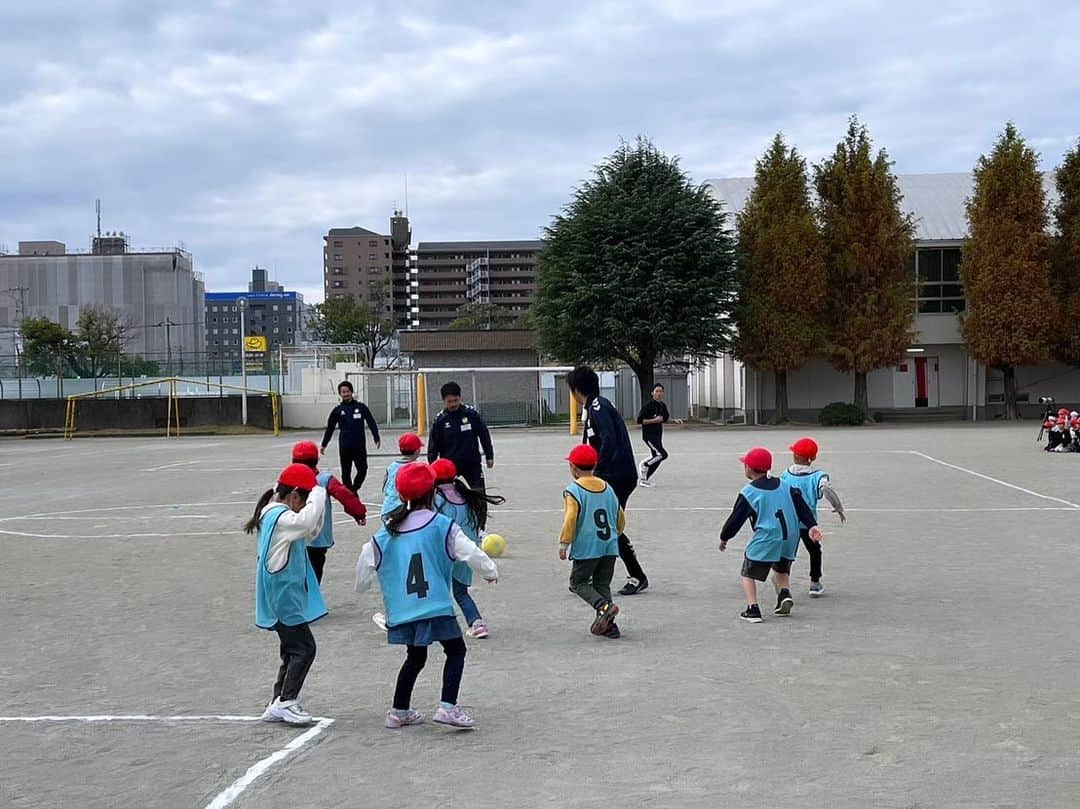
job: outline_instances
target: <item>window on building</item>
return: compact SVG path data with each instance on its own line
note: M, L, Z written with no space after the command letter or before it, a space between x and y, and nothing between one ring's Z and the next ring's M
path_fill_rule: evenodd
M273 304L272 307L272 311L276 312L279 311L279 305L277 304Z
M232 334L234 334L234 335L239 333L239 329L238 328L234 328L233 330L232 328Z
M341 261L343 258L341 254L334 254L333 259L336 261Z
M368 259L370 261L375 261L376 259L376 254L373 253L369 254Z
M344 287L344 283L342 281L336 280L331 283L332 288L337 289L341 289Z
M961 249L957 247L946 248L919 248L914 257L914 273L917 283L917 312L922 313L957 313L965 310L964 292L959 270L962 257Z
M343 247L343 242L341 241L334 241L333 243L333 247L338 248L339 248Z
M377 247L379 241L375 240L369 240L368 245L370 247Z

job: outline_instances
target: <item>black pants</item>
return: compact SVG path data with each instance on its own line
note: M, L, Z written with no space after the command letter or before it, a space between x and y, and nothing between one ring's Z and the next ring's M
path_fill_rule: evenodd
M316 576L318 582L321 584L328 548L315 548L308 546L307 551L308 557Z
M279 636L281 663L273 691L275 699L280 697L282 702L297 699L316 654L316 642L308 624L302 624L295 626L285 626L279 622L274 628Z
M339 455L342 481L344 485L355 493L360 489L366 479L368 468L368 462L366 448L352 449L339 446ZM357 473L353 477L352 470L354 465Z
M392 708L399 710L406 710L410 708L411 699L416 680L427 663L427 646L407 646L407 655L398 675ZM467 649L463 637L441 642L446 656L443 673L441 701L451 704L457 704L460 685L464 668Z
M804 529L800 529L800 536L809 556L810 564L810 578L812 582L818 582L822 575L822 551L820 543L815 542L810 539L809 532Z
M659 467L662 462L668 459L669 455L663 445L661 435L646 437L645 442L651 453L651 457L643 462L645 470L645 479L649 480Z
M618 538L619 555L625 566L629 577L645 582L647 578L637 558L635 549L628 536L621 532ZM637 486L637 475L627 478L605 479L615 492L620 505L625 511L629 496Z
M577 595L596 609L604 604L612 602L611 582L614 575L616 556L611 556L590 559L574 560L570 580L571 587Z

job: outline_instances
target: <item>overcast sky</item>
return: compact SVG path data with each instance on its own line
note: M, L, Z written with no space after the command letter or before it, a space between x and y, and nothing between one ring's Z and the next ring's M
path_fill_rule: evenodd
M852 112L859 114L902 172L967 171L1011 118L1052 168L1080 133L1080 3L914 2L734 0L365 2L99 0L88 2L1 0L0 17L0 244L50 237L84 249L94 226L94 198L101 197L105 230L125 230L137 246L186 245L213 291L241 287L256 263L315 300L322 299L321 237L330 226L360 225L382 231L394 206L405 207L405 172L414 240L535 238L591 166L622 139L646 133L664 150L679 155L694 180L747 174L773 134L780 129L813 161L832 150Z

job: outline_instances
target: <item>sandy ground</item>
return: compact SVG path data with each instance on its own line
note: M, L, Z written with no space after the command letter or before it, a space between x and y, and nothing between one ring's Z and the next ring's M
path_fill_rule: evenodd
M256 781L231 805L242 808L341 807L758 807L1051 809L1080 806L1080 631L1074 618L1080 458L1039 453L1032 426L933 426L814 431L823 447L822 460L851 513L846 526L824 513L826 598L807 599L805 557L796 564L796 609L790 618L773 617L769 587L765 624L752 626L736 620L743 603L738 576L745 534L723 555L716 550L717 532L742 483L738 452L759 442L776 450L779 470L795 430L669 430L670 462L631 499L628 529L653 584L643 596L621 599L623 639L614 643L589 636L590 610L566 590L568 567L555 554L569 436L549 431L496 431L498 462L490 483L509 499L490 524L509 540L498 585L473 588L493 637L471 642L461 701L474 709L479 728L467 734L429 725L392 733L381 726L402 652L387 645L370 620L380 596L352 593L352 568L368 530L341 520L324 582L331 615L313 627L320 650L303 695L307 709L336 721L325 733ZM294 436L0 442L0 611L0 674L5 716L117 714L255 714L267 701L277 663L276 637L252 627L253 540L238 532L257 496L287 459ZM202 807L250 766L300 735L294 728L208 721L188 723L0 723L0 805L19 807ZM437 701L442 654L434 649L416 692L416 707L430 711ZM376 501L387 457L377 457L361 496Z

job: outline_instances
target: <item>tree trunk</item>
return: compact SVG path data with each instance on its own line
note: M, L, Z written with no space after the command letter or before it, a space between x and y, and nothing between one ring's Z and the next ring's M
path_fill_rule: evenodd
M1017 389L1015 371L1015 367L1010 365L1002 367L1004 382L1005 410L1005 418L1008 420L1015 420L1019 418L1017 403Z
M774 422L780 424L787 423L789 419L788 406L787 373L786 369L775 371L775 411Z
M867 375L865 372L855 372L854 377L854 404L863 410L864 414L868 415L869 411L868 402Z
M654 367L655 363L653 358L646 358L646 361L642 363L628 363L638 379L642 406L651 399L652 389L654 385Z

